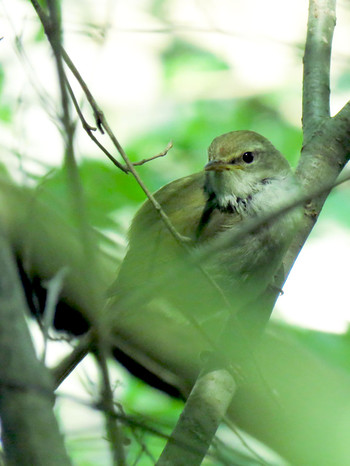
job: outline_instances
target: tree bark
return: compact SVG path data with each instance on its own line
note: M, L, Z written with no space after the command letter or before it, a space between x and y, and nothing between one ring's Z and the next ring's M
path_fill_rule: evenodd
M2 423L2 437L6 460L6 464L10 466L62 466L71 464L65 449L53 411L54 398L52 382L47 371L36 358L34 349L24 317L26 308L23 292L16 271L15 263L6 240L0 233L0 394L0 415Z

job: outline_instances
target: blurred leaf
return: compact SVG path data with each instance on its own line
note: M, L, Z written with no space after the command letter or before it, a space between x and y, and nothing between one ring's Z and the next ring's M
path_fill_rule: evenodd
M45 40L45 33L43 27L40 25L39 25L34 36L34 42L43 42L41 41Z
M5 123L10 123L12 120L12 111L11 107L6 105L2 105L1 107L0 105L0 120Z
M317 354L322 360L325 360L333 366L337 366L349 372L350 372L350 332L343 334L338 334L322 332L274 322L271 325L278 328L283 333L292 337L297 340L313 352Z
M161 19L163 22L165 17L166 19L166 15L164 11L167 4L168 3L167 0L153 0L150 5L150 11L155 17Z
M144 198L143 193L131 175L125 175L114 167L98 160L85 159L82 163L79 168L82 183L86 199L89 218L93 225L100 228L115 228L115 224L108 215L112 212L125 207L135 206L139 205ZM47 176L40 184L47 194L48 197L53 197L55 201L66 210L67 215L72 215L70 197L67 189L66 176L63 170L57 169Z
M204 71L224 70L229 68L227 63L216 55L211 53L207 50L201 48L177 38L171 43L171 45L162 55L162 59L165 79L176 80L176 79L180 73L183 79L183 73L187 74L196 73L200 73Z
M175 422L183 407L183 402L177 399L172 398L166 394L152 388L145 383L128 373L128 390L123 393L123 405L131 413L142 411L143 415L147 416L156 421L162 422L162 425L171 426Z
M5 164L4 163L0 163L0 177L9 180L11 178L9 174L8 170Z
M93 466L97 464L102 465L108 465L111 461L108 444L106 440L101 437L99 429L95 431L91 431L89 436L85 433L71 434L67 438L66 444L69 453L76 466Z
M0 95L2 94L4 82L5 75L4 70L2 65L0 63Z
M163 433L170 434L172 428L175 424L180 413L183 407L183 402L169 397L169 396L150 387L138 379L128 374L126 379L128 382L127 390L123 391L122 401L123 407L132 417L142 412L139 421L146 426L150 426ZM140 452L141 444L146 445L149 452L154 458L158 458L165 444L165 440L155 435L148 434L147 430L135 429L133 435L133 431L130 427L128 438L132 441L128 447L128 461L133 464L132 460L136 458ZM152 466L154 464L149 457L143 455L139 464Z
M12 118L12 110L11 106L7 104L2 101L0 105L0 120L6 123L7 123L11 122ZM0 97L3 93L3 90L5 78L5 73L3 68L0 64Z

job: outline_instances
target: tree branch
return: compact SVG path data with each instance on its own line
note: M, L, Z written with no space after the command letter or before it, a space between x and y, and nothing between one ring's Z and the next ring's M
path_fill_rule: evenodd
M41 466L58 466L70 464L53 412L53 387L48 373L37 359L25 320L26 307L22 289L16 271L16 267L8 245L1 233L0 238L0 338L0 411L2 426L2 439L7 460L6 464L10 466L30 464Z
M350 112L346 106L337 119L329 120L329 102L330 90L329 86L331 47L335 20L335 0L310 0L309 11L308 29L304 60L303 122L304 138L304 146L301 161L298 167L297 174L307 192L317 189L321 189L321 195L307 202L305 220L286 257L288 262L285 261L286 271L282 277L281 284L285 281L291 267L314 224L330 189L325 190L324 185L331 187L347 160L347 137L349 133L348 115ZM185 409L172 435L173 439L185 435L194 442L198 439L196 430L191 425L191 421L196 422L196 405L192 400L192 395L202 386L198 378L186 404ZM169 442L160 459L159 465L166 465L187 464L176 461L180 454L177 447ZM202 420L210 418L210 408L202 406ZM224 416L226 407L222 400L217 400L216 409L222 409ZM225 386L225 382L219 378L215 385L217 390ZM197 453L197 459L190 460L190 464L201 464ZM232 398L235 391L235 383L232 377ZM209 435L201 438L205 446ZM343 128L338 124L337 120L342 120ZM208 383L204 390L209 390L210 386ZM217 428L221 420L217 418ZM210 435L214 435L216 428ZM252 225L246 227L251 229Z
M303 106L303 123L304 141L301 156L296 173L305 192L310 192L323 186L331 187L348 160L350 147L349 139L350 123L350 105L348 104L333 118L329 118L329 97L330 61L333 33L335 22L335 8L336 0L309 0L309 16L304 61ZM315 224L329 191L325 190L305 204L305 214L303 223L290 248L284 260L285 280L298 254Z
M174 238L180 243L186 243L188 239L183 237L178 233L161 207L152 194L145 185L136 171L132 163L129 159L123 148L111 129L105 117L80 74L64 49L61 47L60 52L64 60L78 81L84 92L94 112L97 126L101 131L105 130L114 145L125 162L127 169L120 167L124 172L127 171L131 172L135 179L150 201L153 206L160 216ZM46 33L50 35L50 31L51 25L49 19L44 11L40 6L36 0L31 0L32 3L41 21Z
M81 338L77 346L73 349L71 353L62 360L58 365L51 369L51 373L54 381L54 389L56 390L59 386L69 375L85 357L91 350L92 346L92 339L91 330Z
M309 5L309 12L304 59L303 96L303 120L304 141L308 141L311 137L316 127L322 119L329 117L330 81L330 66L332 42L333 33L335 25L335 8L336 0L310 0Z
M163 157L166 156L169 151L173 146L173 144L171 140L167 145L164 150L157 154L153 156L142 160L138 162L133 162L133 166L140 166L153 160L157 158Z
M304 62L303 124L304 128L304 147L297 174L307 193L309 189L329 184L331 186L347 160L348 152L350 110L348 105L333 119L329 119L329 73L332 33L333 35L335 0L310 0L308 31ZM289 252L286 270L289 270L297 254L311 230L327 196L328 192L324 192L306 204L305 211L305 221ZM94 107L98 128L106 130L125 161L128 170L132 165L113 134L98 107ZM130 169L138 182L162 217L161 208L145 189L136 172ZM220 414L225 408L226 398L216 406ZM235 382L231 379L232 395L235 389ZM187 431L195 435L196 429L191 428ZM219 383L225 385L226 378L224 376ZM220 415L216 417L217 426L220 421ZM209 436L206 436L204 441L208 443ZM199 430L206 431L205 426ZM215 432L216 429L211 428L211 432ZM184 238L177 238L181 242ZM199 390L196 386L193 391ZM201 416L205 416L204 410Z
M232 375L229 371L224 368L210 367L203 370L199 376L188 398L184 409L169 440L158 461L156 466L180 466L187 465L196 466L201 464L209 448L217 429L225 415L235 393L236 389L236 384ZM185 441L187 445L187 448L182 447Z
M78 116L82 124L83 128L90 138L109 159L117 168L121 169L124 173L128 173L125 167L117 161L115 157L106 149L96 137L93 133L97 129L89 124L86 120L81 110L68 80L66 78L66 82L69 93Z
M107 436L113 459L113 464L116 466L126 466L123 444L123 436L117 418L113 415L114 409L114 403L106 357L106 345L99 337L95 347L95 353L101 373L101 399L100 406L101 406L105 416L105 421Z

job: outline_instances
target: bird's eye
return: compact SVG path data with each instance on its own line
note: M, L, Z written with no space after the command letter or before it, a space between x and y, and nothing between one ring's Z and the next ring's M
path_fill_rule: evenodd
M242 156L243 161L248 164L252 163L254 159L254 155L253 152L245 152Z

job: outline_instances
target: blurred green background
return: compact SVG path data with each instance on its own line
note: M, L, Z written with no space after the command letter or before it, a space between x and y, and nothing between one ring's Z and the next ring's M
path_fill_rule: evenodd
M62 1L65 47L86 81L131 160L138 161L161 152L171 140L174 146L167 155L137 168L151 192L177 178L201 170L205 163L207 148L214 137L231 130L248 129L264 134L296 166L302 142L300 118L303 44L306 28L307 2L300 0L289 4L287 9L276 0L221 1L141 0L128 2L80 0L75 2ZM28 0L2 1L2 30L0 74L0 120L1 170L19 183L41 189L48 202L55 202L67 215L71 215L64 173L61 168L63 152L60 130L57 82L51 54L40 25ZM344 184L331 194L311 239L301 256L294 284L288 285L273 323L335 365L350 370L348 321L350 317L347 288L347 269L350 257L350 189ZM77 155L91 223L109 239L105 246L115 259L116 269L126 250L126 235L131 218L146 197L134 180L114 167L88 138L78 123L75 138ZM102 429L100 415L61 397L57 408L68 439L68 446L76 465L110 464L107 444L101 436ZM126 412L140 415L159 430L169 432L181 408L181 403L151 389L127 374L125 370L113 364L115 379L119 381L117 393ZM347 2L339 2L337 26L334 45L332 80L332 111L340 109L350 92L349 30L350 8ZM128 432L130 464L152 465L164 441L142 431ZM93 390L93 361L87 360L72 378L65 382L61 392L81 394ZM256 464L253 459L246 460L230 448L248 453L238 438L233 445L228 444L223 458L208 459L206 464ZM74 84L73 88L86 118L94 126L92 113L80 89ZM51 343L49 358L51 362L61 354L57 344ZM96 133L100 140L115 154L106 136Z

